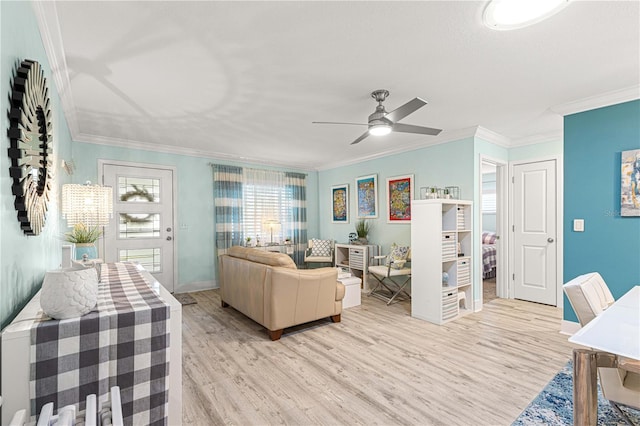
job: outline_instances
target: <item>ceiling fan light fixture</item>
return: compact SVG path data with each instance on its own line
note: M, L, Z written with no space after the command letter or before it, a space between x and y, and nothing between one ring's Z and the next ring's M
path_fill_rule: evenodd
M385 123L381 123L383 124L375 124L370 126L368 131L370 135L377 136L382 136L386 135L390 133L392 129L390 125Z
M564 8L568 4L570 0L492 0L487 6L483 14L483 21L486 26L495 30L510 30L522 28L539 22L557 13Z

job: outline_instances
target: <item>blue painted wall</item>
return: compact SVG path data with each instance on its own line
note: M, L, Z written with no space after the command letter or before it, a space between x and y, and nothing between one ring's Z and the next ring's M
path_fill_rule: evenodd
M59 190L62 184L67 183L68 178L59 166L61 159L69 159L71 140L62 111L56 86L51 78L50 66L44 50L36 20L31 7L31 2L16 2L0 1L0 128L3 129L0 146L0 322L2 327L6 326L40 287L45 271L59 267L61 260L62 233L59 206ZM19 227L14 206L14 197L10 190L12 181L9 175L10 162L7 152L10 142L6 135L6 130L9 126L7 114L10 107L8 99L11 93L11 83L18 65L22 59L32 59L40 62L48 82L53 117L54 157L54 181L45 228L39 236L25 236Z
M384 253L388 252L389 246L393 243L410 245L410 224L387 223L386 191L385 187L387 178L401 175L414 174L415 190L414 198L419 198L420 187L434 186L441 187L458 185L461 189L461 197L468 200L472 199L474 183L473 152L473 137L462 140L428 147L342 167L321 171L318 178L319 196L320 237L333 239L341 243L348 243L348 234L355 231L356 209L355 178L377 173L379 212L378 218L370 220L373 227L368 239L373 243L381 246ZM350 195L350 219L348 224L331 224L331 186L347 183L349 185Z
M582 274L593 271L600 272L616 299L635 285L640 284L640 217L621 217L620 213L621 151L640 148L640 100L566 116L564 122L565 139L564 144L565 165L564 186L564 282ZM577 319L565 295L564 304L564 320L577 322ZM572 221L576 218L583 218L585 222L585 232L573 232Z

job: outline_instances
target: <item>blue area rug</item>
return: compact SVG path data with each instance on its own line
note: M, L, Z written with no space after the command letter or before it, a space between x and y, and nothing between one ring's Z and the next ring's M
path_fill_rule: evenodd
M572 364L570 360L565 367L554 377L513 423L512 426L536 425L573 425L573 394L572 371ZM622 418L615 412L609 403L603 396L598 384L598 425L604 425L609 426L626 424ZM640 411L629 409L620 407L636 425L640 426Z

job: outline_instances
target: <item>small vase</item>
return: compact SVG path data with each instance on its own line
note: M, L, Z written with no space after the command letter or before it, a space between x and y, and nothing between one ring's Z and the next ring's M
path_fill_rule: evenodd
M94 243L81 243L75 245L75 260L82 260L84 255L86 254L88 259L93 259L97 258L97 251Z
M57 319L66 319L79 317L89 312L96 306L98 297L98 280L97 273L95 268L88 268L78 269L70 268L46 272L43 282L40 303L42 308L45 313L52 318Z

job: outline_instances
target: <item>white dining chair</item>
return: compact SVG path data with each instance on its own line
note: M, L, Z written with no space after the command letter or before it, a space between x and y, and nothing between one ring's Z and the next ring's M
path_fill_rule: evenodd
M617 357L617 368L598 367L598 374L603 395L610 403L616 412L629 424L633 424L618 405L623 405L640 410L640 361L633 360ZM579 276L564 284L563 289L568 298L571 305L577 316L581 326L583 327L614 303L613 295L601 275L597 271Z

